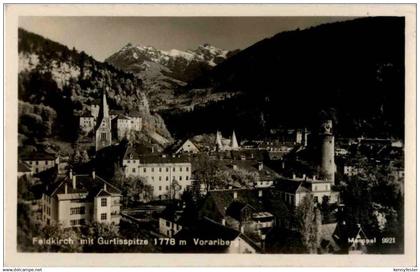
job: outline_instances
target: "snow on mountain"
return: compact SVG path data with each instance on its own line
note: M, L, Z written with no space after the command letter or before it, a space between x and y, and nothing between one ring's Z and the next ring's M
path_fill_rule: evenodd
M178 49L164 50L160 50L150 46L136 45L129 43L105 60L107 62L124 71L132 73L142 80L143 84L148 96L152 109L157 110L168 108L178 108L183 104L188 104L188 94L181 95L179 91L183 87L190 81L200 76L228 58L230 51L218 48L209 44L200 45L196 49L183 51Z

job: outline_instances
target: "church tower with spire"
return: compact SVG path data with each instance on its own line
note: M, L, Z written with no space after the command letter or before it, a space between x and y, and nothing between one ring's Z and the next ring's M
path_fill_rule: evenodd
M239 147L236 136L235 131L233 130L231 142L231 148L232 150L236 150L240 148Z
M97 151L112 144L111 127L111 119L109 113L109 108L107 102L107 96L106 98L108 88L105 89L107 90L104 90L102 99L99 111L97 122L95 129L96 143L96 151Z

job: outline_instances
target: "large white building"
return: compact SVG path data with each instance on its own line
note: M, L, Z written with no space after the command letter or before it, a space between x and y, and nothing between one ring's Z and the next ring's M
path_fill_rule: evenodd
M137 151L135 147L129 145L124 155L122 164L123 164L124 173L126 177L143 177L153 188L153 197L158 199L179 198L183 191L187 190L191 185L191 164L187 158L176 156L169 156L162 154L157 154L153 153L149 154L142 154Z
M69 176L63 178L47 189L46 193L43 194L41 202L42 214L42 221L46 224L58 224L63 228L84 226L90 222L99 222L119 225L120 219L120 205L121 191L103 179L97 176L94 171L89 175L73 175L70 170Z

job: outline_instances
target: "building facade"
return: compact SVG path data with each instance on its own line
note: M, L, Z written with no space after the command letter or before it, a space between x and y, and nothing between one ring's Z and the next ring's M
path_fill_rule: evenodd
M64 228L75 227L79 227L87 224L91 222L96 222L114 224L118 225L120 221L120 205L121 191L103 179L95 175L95 171L90 175L73 175L71 170L69 176L63 178L51 187L43 194L41 202L42 216L42 222L47 225L56 224Z
M182 193L190 188L191 184L191 164L188 159L175 156L169 156L158 154L139 155L132 147L128 147L124 155L122 164L123 166L125 177L141 177L145 179L147 183L153 187L153 197L158 199L179 198Z
M31 168L31 172L32 174L36 174L47 170L56 167L59 163L59 158L57 155L44 152L40 151L36 151L26 154L20 154L19 156L21 161Z

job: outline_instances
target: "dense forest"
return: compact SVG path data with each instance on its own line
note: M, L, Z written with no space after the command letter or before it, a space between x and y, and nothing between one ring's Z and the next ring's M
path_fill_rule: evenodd
M223 62L207 73L191 82L185 90L212 88L214 92L241 92L242 96L237 96L232 100L213 103L196 108L191 112L177 111L162 112L172 132L179 136L197 133L214 131L220 129L228 131L234 128L243 136L266 136L271 129L281 127L312 127L320 115L326 114L335 120L338 133L347 136L389 136L404 138L404 33L405 25L403 17L372 17L327 24L307 29L283 32L259 42L240 52Z

